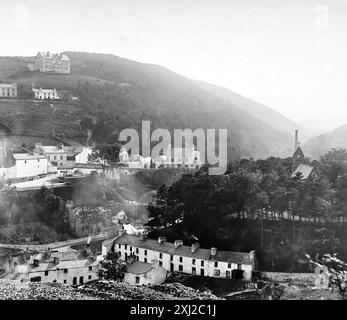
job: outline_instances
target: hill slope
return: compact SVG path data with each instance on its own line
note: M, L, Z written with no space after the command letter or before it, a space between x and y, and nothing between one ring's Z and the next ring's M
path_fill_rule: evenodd
M227 102L233 107L237 107L248 113L251 116L263 122L277 130L286 132L292 135L295 129L300 130L300 135L302 140L306 140L309 134L305 128L299 124L291 120L275 110L270 108L255 101L242 96L225 88L200 81L196 81L197 84L211 93L222 99Z
M304 152L309 156L315 159L324 154L333 148L347 148L347 125L343 125L330 132L316 136L308 140L304 145Z
M24 71L24 66L31 58L0 58L0 81L11 81L16 80L20 86L28 88L33 83L38 86L45 87L54 87L61 89L75 91L78 83L83 83L87 81L98 88L88 100L82 100L78 106L72 112L71 116L77 119L92 115L95 123L105 126L94 131L95 139L104 141L108 139L114 141L116 135L121 130L128 127L140 128L141 120L152 120L152 129L159 128L165 128L171 130L175 128L204 128L228 128L228 158L252 157L259 158L271 156L287 156L291 154L292 139L289 133L281 131L254 117L237 106L218 97L190 80L160 66L139 63L112 55L66 52L72 61L72 75L45 74ZM69 132L69 137L85 135L86 128L81 129L77 126L74 132ZM59 123L55 117L45 120L50 127L59 127ZM11 69L5 68L7 61L11 62ZM24 123L23 128L28 130L33 128L28 128L28 124ZM16 62L18 67L16 72Z

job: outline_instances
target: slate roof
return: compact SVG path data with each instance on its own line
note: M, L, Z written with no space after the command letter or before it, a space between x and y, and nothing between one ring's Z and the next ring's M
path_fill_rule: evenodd
M133 263L126 265L126 271L127 273L136 274L145 274L150 271L153 267L152 264L142 262L138 261L134 261Z
M175 255L178 255L184 257L188 257L205 260L212 260L224 262L230 262L240 264L252 264L253 262L249 253L226 251L217 250L216 256L211 256L211 252L209 249L205 249L199 248L193 253L190 246L180 246L176 249L174 244L169 242L158 243L158 240L148 239L142 240L141 237L127 234L123 234L115 239L114 243L132 246Z
M14 153L13 156L15 160L33 160L42 159L46 159L46 157L47 156L38 154L24 153Z
M302 175L302 179L305 180L309 178L314 168L314 167L307 165L301 164L297 166L297 167L294 171L291 176L292 178L296 176L299 171Z
M93 266L97 266L99 261L86 258L87 259L81 259L63 260L59 260L59 264L54 264L53 261L45 262L40 262L38 266L31 264L29 267L30 272L34 272L51 271L60 269L70 269L88 267Z
M0 83L0 88L14 88L17 87L13 84L8 84Z

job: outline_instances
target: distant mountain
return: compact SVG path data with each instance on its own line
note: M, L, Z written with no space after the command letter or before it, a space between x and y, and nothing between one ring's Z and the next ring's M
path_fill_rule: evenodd
M301 122L301 125L310 132L311 136L319 135L327 132L331 131L339 126L339 125L335 120L331 119L323 118L325 119L318 118L314 118Z
M260 111L255 111L255 102L249 103L245 109L245 101L252 101L235 94L239 99L233 102L230 98L226 99L219 96L206 87L160 66L140 63L108 54L96 54L76 52L65 52L71 59L72 75L47 74L25 71L25 64L34 58L0 58L0 81L17 81L20 87L29 90L32 84L47 88L55 87L59 90L69 90L75 92L78 84L87 82L96 89L90 92L85 92L88 99L79 103L68 114L62 115L76 122L92 114L96 123L94 133L94 140L114 141L114 134L125 128L132 127L139 130L142 120L152 120L152 129L159 128L165 128L171 130L178 128L228 129L228 153L229 159L245 157L262 158L272 156L287 156L292 154L293 139L291 134L297 125L274 111L267 111L273 122L266 117L262 117ZM44 120L47 127L51 126L57 133L59 125L66 126L66 122L57 122L57 116L51 116ZM76 126L67 133L68 138L81 137L80 126ZM30 118L35 119L35 106L30 106ZM28 118L22 126L24 132L30 122ZM19 114L16 119L17 127L20 120ZM265 106L260 106L260 110L267 110ZM6 67L10 61L10 68Z
M265 123L273 128L277 130L286 132L292 135L295 129L300 130L300 137L303 143L309 137L309 133L304 126L297 123L286 117L277 111L264 105L257 102L248 98L242 96L230 90L225 88L200 81L196 81L197 84L208 91L227 102L233 106L243 110L253 117Z
M304 144L303 149L306 155L310 156L311 158L316 159L320 156L324 154L333 148L347 148L347 124L339 127L332 131L311 138Z

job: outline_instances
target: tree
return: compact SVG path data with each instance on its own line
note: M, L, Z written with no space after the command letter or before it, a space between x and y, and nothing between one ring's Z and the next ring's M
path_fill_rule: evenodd
M120 261L118 253L114 252L115 251L109 251L105 258L100 262L101 266L105 269L104 277L109 280L114 280L121 279L122 275L125 270L126 263L122 261Z

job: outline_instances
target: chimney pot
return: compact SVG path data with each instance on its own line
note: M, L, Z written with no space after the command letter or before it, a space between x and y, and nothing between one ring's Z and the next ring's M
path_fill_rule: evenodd
M183 245L183 240L175 240L174 244L175 248L177 248L182 245Z
M200 246L199 243L195 243L191 245L191 252L193 253L198 250Z
M158 237L158 243L160 244L166 241L166 237Z
M53 259L53 263L56 265L59 264L59 257L54 257Z
M217 252L217 248L213 247L211 249L211 256L215 256Z

